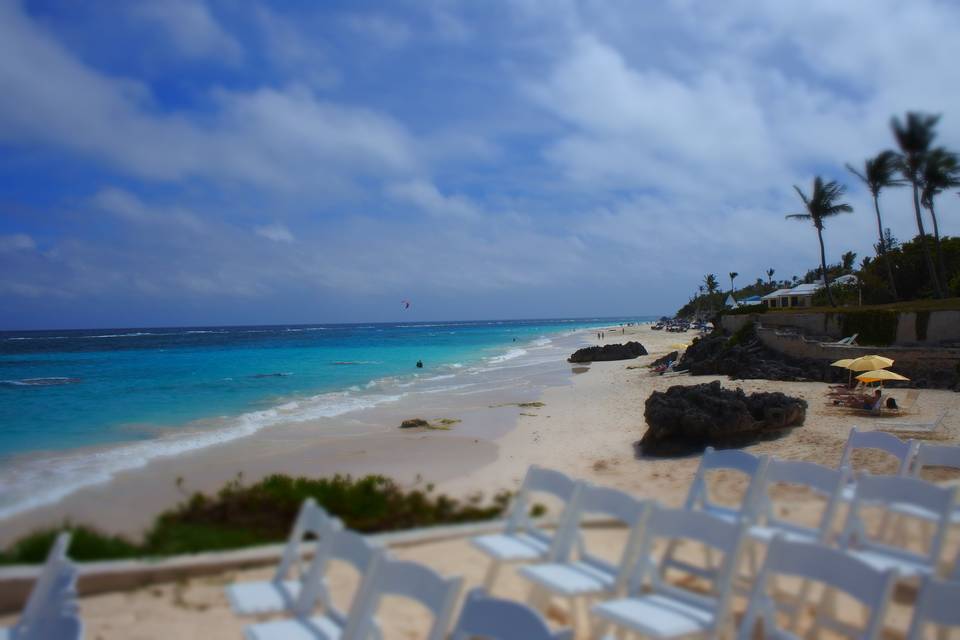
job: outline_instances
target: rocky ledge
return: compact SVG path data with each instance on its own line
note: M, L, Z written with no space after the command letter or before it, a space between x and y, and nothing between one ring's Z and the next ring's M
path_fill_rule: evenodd
M694 386L672 386L665 392L653 392L647 400L644 414L648 427L637 446L642 455L659 456L671 456L700 452L708 446L720 448L740 447L754 442L779 436L787 429L802 425L805 419L807 401L780 393L755 393L748 396L740 389L733 390L723 389L718 381Z
M578 350L568 358L568 362L575 363L585 363L603 361L610 361L634 359L640 356L647 355L647 351L640 342L632 341L625 344L612 344L600 346L594 346L583 348Z

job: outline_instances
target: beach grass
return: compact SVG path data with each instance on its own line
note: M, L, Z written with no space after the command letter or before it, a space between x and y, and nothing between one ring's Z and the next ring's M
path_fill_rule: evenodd
M273 475L247 486L238 477L213 495L196 493L174 508L159 515L140 542L109 534L88 526L66 522L62 527L35 532L16 541L0 553L0 565L42 563L57 533L65 529L74 533L69 556L78 561L88 561L145 557L160 557L179 554L235 549L284 541L304 500L312 498L332 515L339 517L347 528L364 533L371 533L494 519L503 513L510 499L510 492L497 493L488 502L478 493L462 501L435 492L431 484L406 490L389 478L377 474L354 478L348 475L336 475L331 478L314 478Z

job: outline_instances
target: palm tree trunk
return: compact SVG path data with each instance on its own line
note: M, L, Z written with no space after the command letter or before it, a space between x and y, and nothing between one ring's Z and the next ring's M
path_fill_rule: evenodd
M898 299L895 282L892 269L889 258L886 254L886 249L881 217L878 202L878 194L874 194L874 202L878 226L879 242L878 246L881 259L885 264L889 282L891 293L895 301Z
M919 194L919 189L916 181L912 181L915 212L922 248L930 277L935 298L943 298L936 270L927 240L920 211Z
M823 277L829 303L831 307L837 307L833 299L826 267L824 242L822 236L822 231L818 226L817 229L820 248L821 262Z
M933 224L936 257L937 261L939 281L943 284L947 282L945 265L941 250L941 245L938 227L938 223L934 207L933 200L931 197L930 202L929 210L932 218Z

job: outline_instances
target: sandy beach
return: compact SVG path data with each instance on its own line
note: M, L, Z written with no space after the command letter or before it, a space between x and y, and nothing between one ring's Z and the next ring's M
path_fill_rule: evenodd
M294 425L125 474L110 483L77 492L57 505L29 513L3 526L5 539L36 526L69 518L75 521L108 523L107 530L136 534L158 510L172 506L182 496L174 481L182 476L188 489L212 489L240 473L249 481L273 472L320 475L338 472L388 474L405 483L434 482L438 490L462 497L480 491L488 495L500 489L516 489L531 463L563 470L569 475L677 506L683 500L700 458L638 459L632 446L644 432L643 403L652 391L721 379L714 377L654 377L644 365L671 350L669 345L693 338L692 334L667 334L642 326L608 332L606 343L637 339L651 352L638 360L594 363L584 373L567 373L562 383L526 400L543 404L534 407L478 405L448 415L463 421L448 431L400 431L395 419L410 408L392 407L386 424L350 423L337 432L307 438L311 425ZM230 614L221 586L236 579L265 578L270 571L263 569L195 579L173 585L158 585L131 592L81 598L81 608L93 638L153 638L175 629L180 637L194 637L202 627L205 638L237 637L244 623ZM756 380L723 381L724 385L752 391L780 391L809 401L806 424L782 438L747 447L754 453L836 465L850 427L874 428L870 418L847 415L825 403L826 384ZM397 555L425 562L443 573L467 575L469 588L481 582L484 558L462 540L401 548ZM909 419L930 420L948 410L936 441L956 444L960 439L957 393L924 389L919 400L920 414ZM384 614L396 623L397 637L413 637L422 620L399 607ZM738 480L720 475L712 483L718 497L734 499L743 488ZM510 571L498 591L523 600L527 587ZM874 456L854 459L859 468L879 472L890 471L890 462ZM802 512L810 507L809 495L785 496L785 508ZM590 536L615 540L620 531L598 531ZM904 625L910 609L902 606L894 618ZM952 537L947 554L954 554L959 541ZM347 594L346 577L334 580ZM556 612L554 622L564 622L562 614Z

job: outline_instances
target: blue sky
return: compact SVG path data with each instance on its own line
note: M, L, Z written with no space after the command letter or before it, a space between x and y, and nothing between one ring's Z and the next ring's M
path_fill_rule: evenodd
M911 109L943 113L937 143L960 149L960 98L953 80L960 55L960 6L936 1L673 2L514 0L507 2L236 2L216 0L0 2L0 328L289 323L648 314L669 313L687 300L705 274L738 271L743 283L774 267L779 278L803 272L818 260L814 229L782 217L799 208L792 184L808 185L816 173L846 181L855 213L827 224L827 258L836 262L845 249L869 254L875 231L869 197L843 168L892 145L888 118ZM916 233L908 193L899 189L882 198L887 225L903 240ZM939 205L942 233L960 234L960 200L945 195ZM415 306L402 313L398 301L408 298Z

